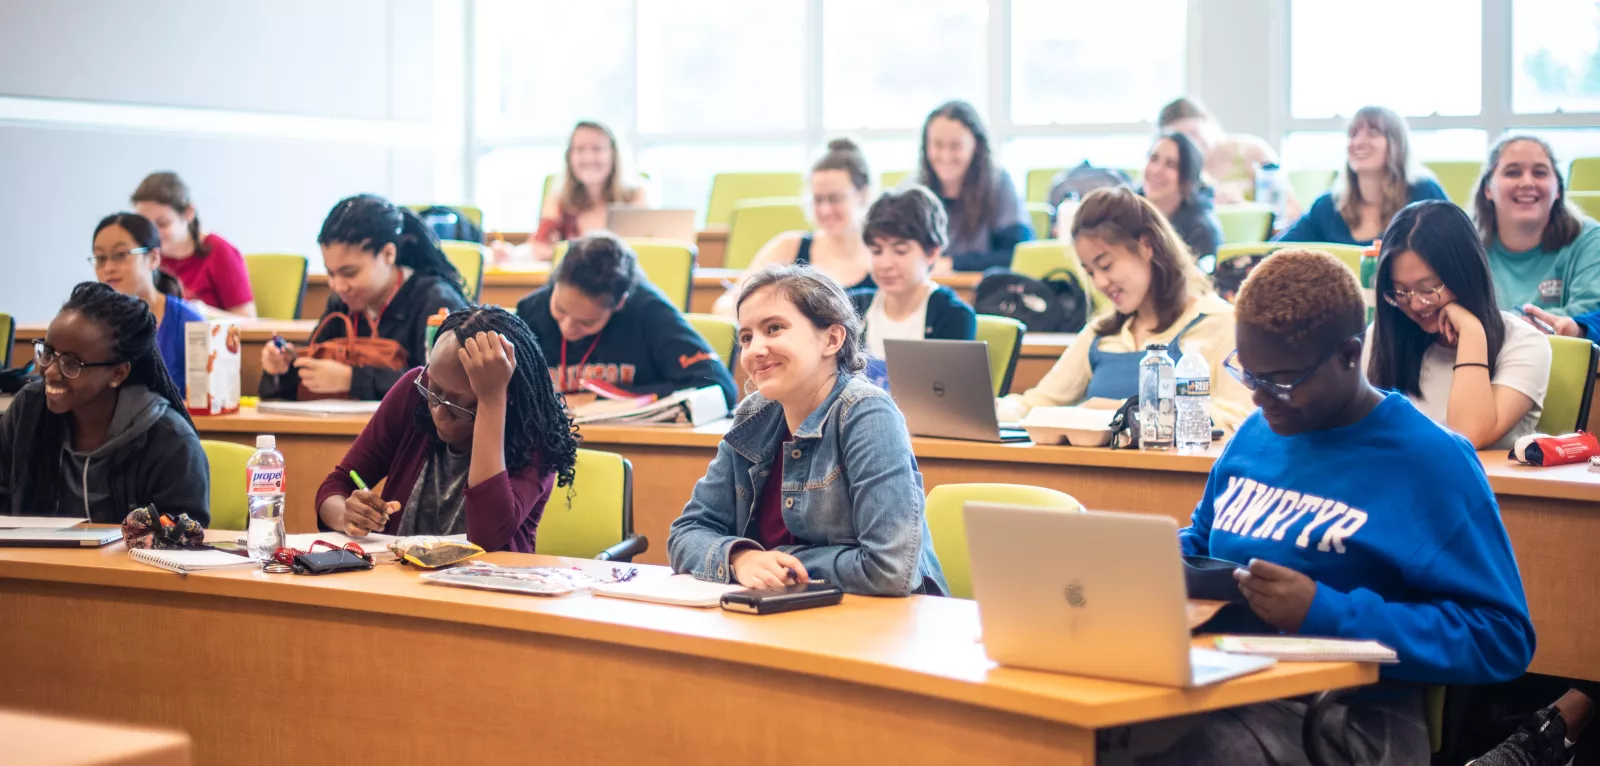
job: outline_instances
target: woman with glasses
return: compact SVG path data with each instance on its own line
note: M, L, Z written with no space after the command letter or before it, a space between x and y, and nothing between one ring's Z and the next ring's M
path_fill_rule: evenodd
M0 514L60 516L104 524L120 524L131 509L152 504L163 514L186 514L204 526L209 523L209 467L197 434L157 347L157 323L144 302L102 283L80 283L49 326L45 337L34 342L36 360L42 379L25 386L0 416Z
M181 396L186 396L186 357L185 324L192 321L204 321L201 313L182 298L183 288L177 277L161 270L162 258L160 232L151 221L137 214L123 212L104 217L96 227L93 238L93 254L88 260L94 268L97 281L110 286L121 293L139 298L148 306L157 324L156 342L168 371Z
M1424 414L1482 448L1507 449L1520 437L1534 432L1542 410L1552 359L1551 347L1542 333L1516 315L1500 311L1484 247L1468 215L1449 202L1425 200L1402 209L1384 234L1375 286L1381 298L1368 338L1366 366L1369 379L1377 388L1405 393Z
M1354 275L1333 256L1318 251L1282 250L1265 260L1246 280L1236 304L1238 349L1230 365L1252 389L1260 411L1244 422L1214 465L1189 526L1179 533L1181 552L1237 562L1233 577L1254 615L1282 633L1377 641L1397 651L1399 663L1381 667L1378 683L1338 701L1311 736L1335 761L1366 764L1427 764L1430 750L1421 685L1496 683L1522 675L1531 660L1535 640L1520 576L1494 494L1471 444L1430 421L1404 395L1376 390L1360 370L1366 310ZM1300 698L1255 704L1206 715L1166 753L1139 764L1237 765L1303 763L1307 700Z
M554 388L537 341L524 322L499 307L485 306L456 310L442 324L424 367L405 372L341 461L316 492L320 527L359 537L375 531L397 535L465 535L485 550L535 551L537 528L554 484L571 485L577 446L573 424ZM352 472L370 486L385 481L382 493L356 487Z

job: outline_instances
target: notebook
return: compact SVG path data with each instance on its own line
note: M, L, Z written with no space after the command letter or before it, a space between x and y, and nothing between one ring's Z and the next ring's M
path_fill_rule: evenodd
M130 556L138 562L170 571L184 574L256 566L260 565L255 560L237 554L219 550L189 550L185 549L173 550L136 549L129 552Z
M710 608L719 606L723 594L743 589L740 585L715 583L699 580L688 574L681 574L668 577L649 577L623 582L599 584L591 587L593 595L687 607Z
M1397 653L1392 649L1376 641L1282 636L1220 636L1215 639L1216 649L1226 653L1273 657L1283 661L1346 661L1391 664L1398 663Z
M120 541L122 536L120 527L95 527L91 528L59 529L0 529L0 547L87 547L96 548Z
M381 401L329 399L309 401L262 401L256 406L259 413L326 417L350 415L369 415L375 413Z

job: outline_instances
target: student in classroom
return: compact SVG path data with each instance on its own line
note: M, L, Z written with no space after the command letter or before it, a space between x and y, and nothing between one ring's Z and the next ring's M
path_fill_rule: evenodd
M558 391L568 395L584 391L584 381L594 381L637 394L667 395L682 389L716 386L722 389L730 408L737 399L737 390L726 364L688 322L681 312L645 278L630 247L621 239L604 232L574 240L545 285L517 303L517 315L531 327L547 359L559 362L552 371Z
M872 199L872 178L864 155L854 142L846 138L837 138L829 142L827 153L813 165L809 181L812 198L812 214L818 230L806 232L788 232L776 236L756 254L739 283L730 287L714 304L713 313L731 317L744 278L774 264L809 265L838 282L848 290L873 286L869 250L862 236L861 221Z
M1269 164L1279 164L1277 154L1265 140L1253 135L1227 133L1219 122L1205 110L1197 100L1179 97L1161 108L1156 125L1162 134L1177 132L1189 138L1199 150L1203 160L1205 181L1212 187L1216 204L1238 204L1254 198L1256 169ZM1300 210L1290 191L1285 189L1289 219L1299 218Z
M1401 210L1385 232L1376 277L1376 292L1381 298L1364 349L1364 364L1371 383L1378 389L1406 394L1419 411L1480 448L1509 449L1519 437L1535 432L1549 380L1552 354L1548 339L1517 315L1499 310L1483 247L1469 217L1451 202L1432 200L1412 204Z
M1404 118L1386 107L1367 106L1357 111L1347 126L1347 164L1335 179L1333 188L1315 201L1308 212L1291 226L1274 237L1275 241L1368 245L1382 233L1396 212L1412 202L1430 199L1447 200L1444 190L1416 164L1409 148L1409 130Z
M973 272L1009 266L1016 244L1034 239L1031 223L1013 180L995 161L986 130L974 106L964 101L950 101L930 112L923 126L919 162L913 181L932 190L944 204L949 220L950 245L937 262L934 275L945 275L956 271Z
M1202 182L1203 156L1193 142L1182 133L1172 132L1160 136L1152 146L1142 178L1140 193L1152 202L1169 221L1194 257L1215 254L1224 237L1212 203L1212 190Z
M186 323L205 319L200 312L181 298L184 289L176 277L160 268L162 261L161 240L156 226L144 216L124 212L108 216L100 221L93 234L91 263L94 267L96 279L124 294L139 298L149 307L157 325L156 342L168 372L182 397L186 397Z
M758 391L739 404L734 421L668 537L668 557L674 570L704 580L761 588L824 580L854 594L886 596L948 593L923 513L924 491L903 418L889 395L857 375L866 364L858 318L839 284L805 266L771 266L747 279L738 302L740 363Z
M1149 343L1164 343L1175 362L1189 349L1201 352L1211 369L1211 416L1217 427L1232 431L1253 409L1248 391L1223 372L1221 363L1234 349L1233 307L1216 295L1168 221L1150 201L1124 186L1095 190L1082 201L1070 226L1075 250L1096 290L1108 298L1113 308L1090 322L1035 388L997 400L997 414L1002 422L1018 421L1035 407L1071 405L1115 409L1137 393L1138 365Z
M1324 252L1292 249L1277 252L1249 275L1236 302L1238 350L1228 370L1252 389L1260 410L1245 421L1214 465L1189 527L1180 532L1181 552L1239 562L1234 578L1254 614L1283 633L1378 641L1398 652L1399 663L1381 667L1378 684L1337 702L1316 734L1344 763L1420 764L1430 761L1421 685L1497 683L1522 675L1532 659L1535 637L1520 576L1494 494L1471 444L1434 423L1401 394L1377 391L1360 370L1366 310L1355 277L1341 262ZM1165 754L1140 764L1301 764L1306 758L1301 744L1308 705L1303 698L1262 703L1207 714Z
M182 297L197 304L208 314L222 313L255 318L256 310L247 268L242 255L234 246L218 235L203 229L188 187L176 173L163 171L149 174L130 197L136 212L152 221L160 232L164 270L178 277L184 288Z
M0 416L0 514L74 517L100 524L120 524L132 509L154 504L162 514L186 514L203 526L209 524L209 465L193 425L157 347L157 322L143 301L100 283L88 282L77 285L41 340L35 342L36 362L43 378L24 386Z
M530 237L528 243L534 259L541 261L551 260L556 242L570 240L606 229L610 205L649 207L650 202L645 184L624 169L617 139L609 127L597 121L580 121L573 129L566 149L564 171L553 189L544 199L537 230Z
M535 552L537 529L554 486L572 484L577 445L576 431L554 387L538 343L525 323L500 307L479 306L453 311L442 324L424 367L405 372L343 458L318 488L316 503L321 527L359 537L375 531L398 535L465 535L487 551ZM381 493L357 487L352 473L366 483L386 482Z
M1576 316L1600 310L1600 226L1567 202L1564 180L1551 148L1543 139L1528 135L1512 135L1499 140L1490 152L1474 196L1474 216L1485 247L1499 300L1506 307L1526 308L1529 313L1549 323L1556 316Z
M313 343L322 343L346 337L346 326L336 315L348 316L357 338L379 338L390 342L401 357L396 366L348 365L333 360L299 357L292 344L267 343L262 348L261 398L299 399L303 392L321 398L380 400L402 378L404 371L426 357L426 321L443 309L454 311L467 306L462 277L445 256L433 231L412 211L373 194L361 194L338 201L326 218L318 236L331 291Z

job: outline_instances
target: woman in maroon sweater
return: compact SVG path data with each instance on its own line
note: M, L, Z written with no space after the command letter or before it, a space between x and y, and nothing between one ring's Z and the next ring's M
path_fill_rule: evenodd
M321 527L359 537L373 531L399 535L465 535L487 551L534 552L537 527L554 484L571 485L577 445L573 424L553 386L545 360L531 331L518 317L497 307L483 306L455 311L443 322L425 367L406 372L383 399L375 415L316 493ZM371 486L387 478L382 493L357 489L349 474L352 470Z

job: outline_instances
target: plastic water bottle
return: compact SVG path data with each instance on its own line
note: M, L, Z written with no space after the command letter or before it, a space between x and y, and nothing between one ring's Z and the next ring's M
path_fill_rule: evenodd
M1209 395L1210 383L1208 362L1198 351L1191 347L1185 350L1175 369L1176 438L1178 453L1191 454L1205 451L1211 444L1212 423L1209 413Z
M1173 362L1166 352L1166 344L1152 343L1146 346L1146 355L1139 363L1140 431L1139 445L1141 450L1169 450L1173 448L1175 421L1175 371Z
M283 455L275 449L275 437L271 435L258 435L256 444L257 450L247 462L247 492L248 514L247 544L251 557L257 560L268 560L285 542L284 514L285 502L285 463Z
M1285 214L1281 169L1276 163L1268 163L1258 167L1255 174L1255 185L1254 202L1269 206L1277 221L1281 222Z
M1359 280L1364 301L1367 309L1366 314L1367 321L1370 325L1374 318L1377 298L1375 290L1377 267L1382 243L1380 239L1376 239L1363 252L1360 262Z

